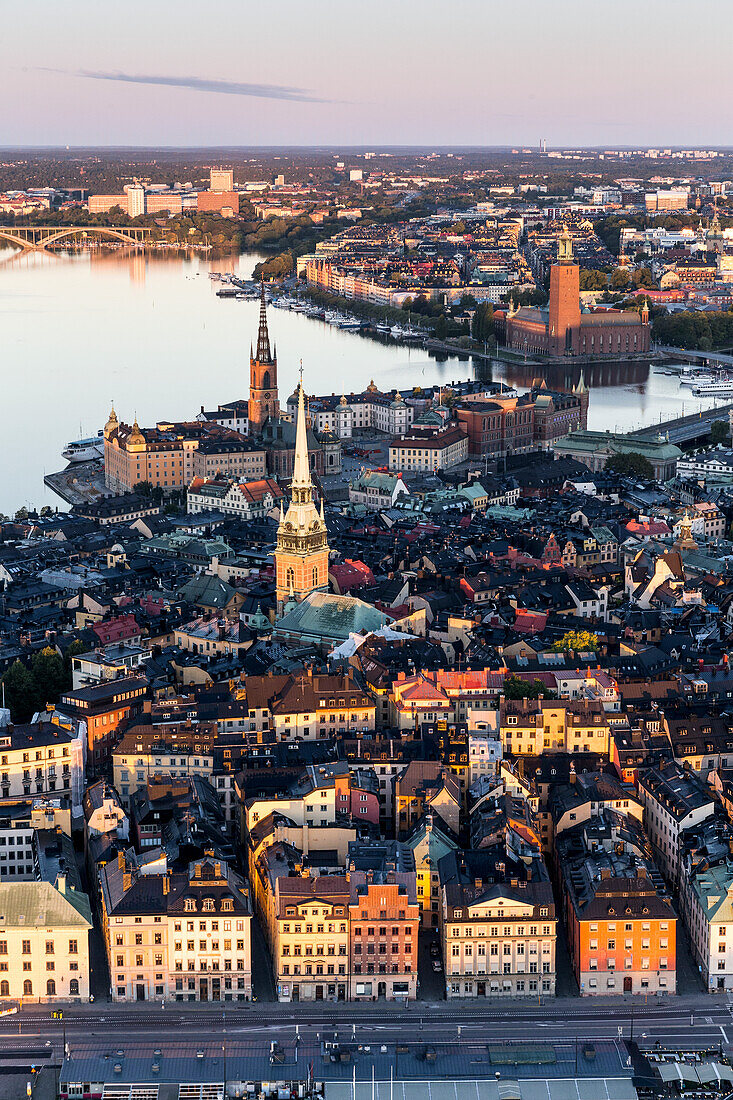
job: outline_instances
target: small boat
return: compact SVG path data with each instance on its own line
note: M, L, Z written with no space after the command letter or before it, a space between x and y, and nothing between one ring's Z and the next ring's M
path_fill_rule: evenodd
M84 438L69 442L61 454L69 463L81 463L104 457L104 440L101 430L96 437Z
M687 370L682 372L679 379L680 385L690 386L694 386L711 382L715 380L714 376L709 371L701 370L697 370L691 371Z

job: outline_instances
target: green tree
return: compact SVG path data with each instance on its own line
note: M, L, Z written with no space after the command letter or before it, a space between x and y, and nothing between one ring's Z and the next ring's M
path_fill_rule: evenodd
M618 267L613 270L610 279L610 286L613 288L624 288L628 286L630 281L630 276L628 271L622 267Z
M589 631L581 631L571 630L566 633L550 647L553 652L565 652L569 651L585 653L586 652L597 652L598 648L598 638L596 634Z
M729 422L722 421L714 421L711 426L710 436L712 445L724 444L730 442Z
M472 335L474 339L480 342L484 342L494 338L494 326L493 307L490 302L482 302L477 306L472 319Z
M653 288L655 285L652 273L650 268L645 266L635 269L632 276L633 284L637 287Z
M581 268L579 272L579 285L581 291L588 290L606 290L608 283L608 277L603 271L592 269Z
M637 452L629 452L624 454L616 454L608 458L603 469L621 475L639 477L645 480L654 480L654 468L647 458Z
M63 654L64 664L68 685L72 684L72 661L73 657L88 651L88 645L79 639L76 639L67 647Z
M11 716L14 722L21 722L29 720L32 716L35 706L35 686L32 674L20 660L16 660L2 678L5 694L5 701L11 712Z
M159 486L153 486L151 482L147 481L141 481L134 484L133 488L133 492L145 498L149 498L160 503L163 497L163 489Z
M553 698L556 694L539 679L528 680L512 675L505 678L503 688L503 694L506 699L524 699Z
M34 655L31 666L31 672L33 683L36 709L42 708L49 702L56 702L63 691L67 690L69 682L63 658L53 647L46 647Z

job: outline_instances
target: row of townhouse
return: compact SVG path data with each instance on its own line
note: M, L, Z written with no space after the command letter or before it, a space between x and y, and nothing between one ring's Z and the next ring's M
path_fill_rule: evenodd
M267 823L268 838L256 828L249 838L253 896L270 951L277 994L279 1001L414 999L417 993L418 943L420 916L413 852L395 842L348 840L346 832L336 837L332 828L317 827L297 835L287 831L288 839ZM341 849L338 869L318 867L318 859L325 843L347 843L346 854ZM305 840L305 853L290 841Z
M113 1001L245 1001L252 997L251 900L246 882L223 861L208 856L191 862L186 871L169 871L165 856L159 852L149 861L122 850L115 859L101 867L99 885L99 906Z
M322 739L352 732L363 732L375 729L375 702L357 683L353 673L324 675L305 670L298 674L271 674L264 676L249 676L240 688L235 689L235 697L246 703L249 732L273 731L277 740Z

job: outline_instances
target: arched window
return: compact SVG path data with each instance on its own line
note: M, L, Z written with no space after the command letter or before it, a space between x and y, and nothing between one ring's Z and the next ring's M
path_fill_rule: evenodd
M32 982L29 980L25 980L23 987L23 995L25 996L32 995Z
M312 582L314 587L318 586L319 581L318 578L318 567L314 565L312 573Z
M0 997L9 997L9 983L7 980L3 980L0 984Z
M71 979L70 984L70 995L75 996L79 996L79 983L78 979Z
M265 371L263 377L263 387L266 391L270 389L270 375L269 371Z
M286 571L286 587L290 592L290 589L294 587L294 570L292 567L288 567Z
M49 979L47 982L47 996L56 996L56 985L55 980Z

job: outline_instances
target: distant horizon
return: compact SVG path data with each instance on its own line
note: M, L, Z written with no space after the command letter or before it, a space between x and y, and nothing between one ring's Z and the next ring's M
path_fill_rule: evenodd
M98 152L172 152L195 153L211 152L306 153L330 153L335 157L339 152L360 155L370 152L395 152L413 154L444 152L457 153L474 152L509 152L517 148L517 153L572 152L600 153L606 150L624 152L640 149L647 150L670 149L674 151L691 151L702 149L733 155L733 145L719 145L712 142L688 144L650 141L615 145L608 143L589 145L567 143L552 145L548 142L545 150L541 150L538 143L516 142L490 145L470 144L375 144L349 145L336 142L332 143L274 144L270 145L221 143L188 145L156 143L122 143L118 144L82 143L72 145L50 144L0 144L0 152L54 152L63 153Z

